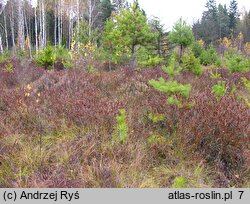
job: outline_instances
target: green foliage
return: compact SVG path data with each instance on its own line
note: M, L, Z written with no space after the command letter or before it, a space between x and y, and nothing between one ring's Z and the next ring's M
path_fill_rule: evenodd
M217 68L214 74L213 70L211 70L210 75L211 78L213 79L217 79L221 78L221 74L217 71L219 70Z
M98 70L92 65L87 65L86 68L87 73L92 74L94 74L98 72Z
M45 66L47 68L51 66L55 63L55 57L54 48L52 46L48 46L43 49L45 50L41 50L38 55L36 59L37 64L42 65L40 66Z
M224 81L219 81L217 84L212 87L212 92L215 96L219 98L224 96L226 94L228 87L227 89L226 82Z
M162 57L167 57L168 49L168 41L167 37L168 35L164 28L164 26L159 18L155 17L153 17L149 22L151 28L151 32L155 33L156 36L155 41L152 45L153 45L154 49L156 50L158 55Z
M11 53L10 51L5 51L1 53L0 56L0 63L4 62L10 59Z
M197 41L196 41L192 44L191 48L193 52L195 57L198 58L199 58L204 50L203 46Z
M113 143L120 143L122 144L127 142L128 138L128 128L126 120L126 111L125 109L121 109L120 111L119 109L119 115L117 117L117 124L116 131L113 135L112 140Z
M227 66L231 72L240 72L244 73L245 72L250 71L250 59L240 54L232 54L231 56L229 55L226 56L227 60Z
M157 90L161 92L166 93L171 95L172 94L176 94L180 95L184 97L189 97L191 90L191 85L189 84L185 85L181 84L176 81L166 81L162 78L161 77L158 81L154 80L150 80L149 83L152 86Z
M70 52L68 50L61 46L57 46L59 47L56 47L55 52L55 62L62 62L65 68L71 68L72 66L72 56Z
M165 72L171 77L173 77L177 75L181 72L182 68L179 65L179 63L177 63L175 56L172 55L170 59L169 65L167 66L163 66L163 68L162 68L164 72Z
M52 66L56 63L61 62L64 66L65 68L69 68L71 67L72 57L69 51L66 49L60 46L58 47L48 46L43 50L41 50L36 58L36 61L38 65L45 66L48 70L48 68L52 68Z
M242 76L241 80L244 84L245 86L248 90L250 93L250 82L247 78L243 77Z
M181 19L180 20L176 22L172 30L169 35L169 39L171 43L179 45L182 47L187 47L193 43L194 41L194 36L192 30L192 28L186 24L186 22Z
M194 74L199 76L200 75L202 74L202 68L200 62L200 60L199 59L195 57L194 53L190 50L184 54L182 58L182 65L184 69L185 70L193 72Z
M148 117L153 123L157 123L161 122L165 120L165 116L162 114L158 114L150 113L148 116Z
M236 93L237 89L236 85L234 84L233 84L231 89L230 94L233 95Z
M147 63L144 65L150 67L155 67L159 65L163 62L163 59L158 56L152 57L150 56Z
M187 186L187 179L185 177L181 176L175 178L174 183L172 187L175 188L186 188Z
M220 58L219 60L218 54L214 47L210 45L207 49L203 51L200 57L200 60L201 64L206 66L209 65L217 64L218 66L220 63Z
M104 22L108 19L109 19L112 13L112 4L110 0L102 0L101 3L102 17Z
M238 21L240 15L238 9L238 2L236 0L232 0L230 1L229 12L229 25L230 29L234 32L232 33L235 34L235 30L237 25L237 21Z
M184 106L183 105L181 101L176 98L176 96L172 96L167 99L167 103L170 105L175 105L180 108Z
M163 62L163 59L155 54L155 51L150 47L142 47L138 50L137 57L138 65L142 67L155 67L159 65Z
M147 18L142 12L136 3L135 3L125 10L121 10L119 14L115 14L114 18L107 21L104 30L102 40L102 44L106 53L107 51L108 60L116 64L128 61L129 60L134 63L136 59L137 50L141 47L147 46L154 40L155 34L150 33L150 27L147 22Z
M98 37L98 31L95 29L91 28L92 31L90 37L89 35L89 31L90 27L86 21L82 21L80 22L79 31L79 36L77 33L77 25L75 29L74 28L73 41L76 42L81 43L85 45L89 43L91 43L96 44Z
M7 60L7 64L4 66L3 71L7 73L13 73L14 72L14 68L10 60Z
M165 143L166 143L166 138L163 137L158 135L154 135L150 136L147 140L147 143L150 145L161 145Z

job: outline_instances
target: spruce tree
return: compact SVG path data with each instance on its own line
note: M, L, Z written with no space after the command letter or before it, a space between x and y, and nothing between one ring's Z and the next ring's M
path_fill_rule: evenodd
M229 23L229 16L228 11L226 5L219 4L218 9L218 17L219 33L219 37L220 39L225 37L229 36L230 32Z
M208 10L204 12L204 13L206 17L206 18L213 19L215 21L216 21L217 13L217 9L216 0L207 0L206 6L205 6L207 9Z
M230 17L229 28L230 28L233 35L235 36L236 34L236 29L238 18L239 20L238 4L236 0L232 0L230 3L229 12L229 19Z
M102 0L101 2L102 18L104 22L109 18L110 18L110 17L112 13L112 4L110 0Z

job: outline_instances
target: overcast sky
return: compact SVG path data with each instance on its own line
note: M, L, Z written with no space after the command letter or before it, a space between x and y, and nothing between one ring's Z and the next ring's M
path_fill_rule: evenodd
M139 2L141 6L146 12L149 17L153 15L154 16L160 17L160 18L165 26L166 29L171 30L173 24L181 17L185 20L190 24L195 20L199 19L201 16L203 11L204 11L207 0L139 0ZM238 5L240 12L244 6L248 12L250 9L250 0L238 0L239 5ZM230 1L231 0L217 0L217 4L221 3L222 5L227 4L229 7ZM131 2L134 0L128 0Z

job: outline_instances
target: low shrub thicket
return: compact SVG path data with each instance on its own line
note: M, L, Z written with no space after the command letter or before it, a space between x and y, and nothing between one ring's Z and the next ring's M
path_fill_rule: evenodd
M77 69L60 72L54 71L47 72L36 67L31 63L26 65L11 61L14 68L14 73L10 73L0 69L0 133L1 155L5 156L0 167L0 185L5 186L33 187L40 184L46 187L91 187L102 186L121 187L126 186L137 187L142 185L142 178L153 175L156 180L163 176L159 173L152 174L153 170L162 166L174 169L171 176L161 179L160 187L165 186L182 186L182 181L174 178L183 176L189 179L189 173L182 174L184 168L189 167L189 172L193 172L200 163L211 174L217 174L219 182L226 175L228 180L233 180L235 174L240 178L229 186L247 186L242 184L243 179L248 181L250 176L246 174L249 163L249 131L250 117L249 108L237 98L238 90L247 93L242 82L242 77L249 79L249 73L230 73L229 70L218 69L221 81L225 81L230 88L234 83L237 89L236 94L227 93L219 100L212 94L211 90L217 79L211 79L209 70L204 70L204 74L198 77L188 72L173 74L171 79L161 68L139 70L123 69L109 73L101 72L88 74L84 71ZM209 183L205 180L200 181L203 177L194 178L201 185L208 186L225 187L225 183ZM12 76L14 84L6 86L6 79L10 80ZM33 155L36 151L36 157L25 158L21 155ZM151 85L157 89L151 89L147 82L152 78ZM221 171L215 171L215 167L219 167ZM110 145L114 140L116 145ZM14 175L21 175L17 179Z
M250 111L240 104L236 99L231 96L226 95L220 100L216 100L216 98L208 92L198 94L195 98L196 104L192 109L183 111L180 118L179 129L181 137L183 137L183 141L187 146L190 152L194 151L198 153L208 162L216 165L227 174L230 178L234 177L240 172L246 171L249 160L249 150L250 130L249 126L250 118Z

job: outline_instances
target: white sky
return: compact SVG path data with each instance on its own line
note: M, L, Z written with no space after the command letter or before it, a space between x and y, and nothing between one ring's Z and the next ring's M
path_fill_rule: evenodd
M185 20L191 25L192 25L193 21L199 19L202 15L202 13L205 9L205 5L207 1L208 0L139 0L139 3L141 7L145 10L149 18L151 16L155 16L159 17L167 30L171 30L172 27L174 23L175 22L181 17ZM237 0L238 4L238 7L241 12L244 6L248 12L250 9L250 0ZM225 3L229 8L230 0L217 0L217 5L220 3L224 5ZM133 0L129 0L129 2L133 2Z

